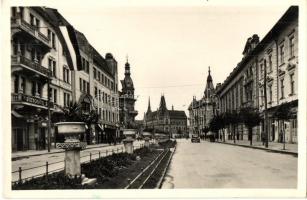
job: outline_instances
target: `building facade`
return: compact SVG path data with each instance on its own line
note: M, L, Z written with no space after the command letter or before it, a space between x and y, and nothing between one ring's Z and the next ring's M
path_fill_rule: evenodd
M119 97L121 113L120 114L120 123L123 129L124 128L136 128L135 119L138 113L139 112L134 109L136 100L134 93L135 88L131 77L130 66L128 59L125 65L125 76L123 80L121 80L122 89L120 93L120 99Z
M88 127L89 132L88 143L92 143L112 141L119 137L118 127L119 117L119 105L117 84L118 80L117 67L117 63L111 54L107 53L105 59L88 43L84 35L73 28L55 9L40 7L11 7L11 72L12 138L12 150L17 151L46 149L48 144L48 137L49 107L51 126L50 131L51 141L53 145L56 140L56 130L54 123L64 120L63 109L69 106L70 102L76 102L82 104L82 108L87 111L94 110L99 114L99 122L92 127Z
M52 18L47 12L45 8L37 7L11 7L11 74L12 92L11 96L12 112L12 151L29 150L38 150L47 148L48 104L52 113L60 113L60 107L65 106L65 101L63 97L66 92L70 97L72 93L71 78L72 60L67 56L67 47L61 36L59 28ZM51 137L54 141L54 129L52 126L51 133ZM50 93L50 102L48 102L48 86Z
M219 100L219 109L220 113L235 111L239 111L242 107L251 107L259 111L263 119L260 125L253 128L253 140L260 140L266 137L264 124L267 123L267 128L269 136L269 141L297 143L297 115L298 97L297 90L298 86L297 82L298 74L298 7L292 5L261 41L256 34L247 40L243 53L243 58L234 69L217 91L217 95ZM226 134L228 139L233 139L234 135L238 139L249 139L246 127L242 124L232 129L226 129ZM287 106L292 115L287 119L280 119L274 114L282 106ZM264 116L265 111L268 117L265 122ZM234 134L229 130L235 130Z
M182 137L186 135L188 131L187 128L187 117L184 111L176 110L174 110L174 107L170 110L167 109L166 103L164 95L161 96L160 105L157 111L151 111L151 109L150 100L149 99L147 112L145 113L143 121L144 121L144 125L145 129L150 129L157 133L165 133L170 135L170 137L178 137L176 136Z
M199 100L198 100L194 97L188 108L189 112L189 134L192 135L190 134L206 135L207 132L209 127L209 124L211 120L216 113L217 106L216 104L215 89L213 84L213 80L211 74L210 67L209 67L207 79L203 97Z

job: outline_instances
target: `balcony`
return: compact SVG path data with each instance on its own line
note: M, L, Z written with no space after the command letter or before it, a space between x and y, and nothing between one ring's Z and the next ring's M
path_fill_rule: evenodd
M11 100L12 104L22 104L32 106L43 108L47 109L48 103L48 101L42 98L28 95L21 93L12 93L11 96ZM51 104L50 105L53 109L53 104Z
M22 66L25 69L29 70L33 72L38 73L43 76L46 77L51 74L51 71L48 69L33 61L23 56L19 55L13 55L15 56L11 56L11 64L14 65Z
M19 18L11 18L11 25L12 33L16 33L20 32L21 33L25 33L26 36L36 40L44 47L46 47L48 50L51 49L50 40L43 34L34 26L30 24L26 21L25 20L18 17Z

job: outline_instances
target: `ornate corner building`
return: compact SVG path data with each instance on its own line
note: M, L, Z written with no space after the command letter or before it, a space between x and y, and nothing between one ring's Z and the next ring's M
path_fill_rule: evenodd
M206 133L209 126L210 121L216 113L217 107L217 99L215 95L215 89L213 83L213 79L212 79L210 67L209 66L208 74L206 82L206 84L203 96L200 100L198 100L194 97L188 108L189 112L189 130L190 134L195 133L200 135Z
M118 80L117 65L116 61L110 53L106 54L105 58L99 54L82 33L74 29L72 25L55 9L42 7L11 7L11 102L12 108L11 112L12 116L12 151L38 150L47 148L48 138L48 124L49 119L51 123L50 137L52 146L54 146L57 139L57 133L54 123L63 120L63 108L68 107L71 101L81 103L83 112L96 111L99 115L99 121L88 128L87 142L91 144L117 140L119 137L119 125L118 93L117 84ZM50 120L48 114L50 110Z

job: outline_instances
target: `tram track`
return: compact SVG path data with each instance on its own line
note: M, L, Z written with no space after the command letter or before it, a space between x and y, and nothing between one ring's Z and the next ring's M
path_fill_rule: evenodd
M165 170L168 166L168 160L169 160L172 153L169 148L164 148L161 153L159 153L157 157L144 169L124 188L127 189L143 189L156 188L157 183L158 183L160 178L163 173L159 174L161 170L157 170L162 167L162 171L166 171ZM166 162L166 163L163 162L167 161Z

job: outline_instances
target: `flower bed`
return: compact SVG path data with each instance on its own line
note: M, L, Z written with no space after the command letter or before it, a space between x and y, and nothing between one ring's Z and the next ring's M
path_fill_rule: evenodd
M125 171L125 169L132 168L131 170L136 170L140 169L146 165L148 161L154 157L157 153L156 151L152 151L147 148L143 148L139 149L136 149L133 154L121 153L115 154L92 161L81 165L81 172L89 178L97 178L97 184L93 186L81 186L81 179L76 177L71 179L66 176L63 171L54 173L49 175L36 178L20 183L12 185L12 190L22 190L45 189L84 189L99 188L103 188L107 187L105 183L113 179L118 179L118 183L120 181L117 177L121 171ZM115 184L113 182L113 188L121 187L119 183ZM140 162L137 162L137 157L141 158ZM126 174L128 175L131 173L127 172Z

